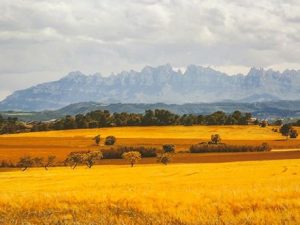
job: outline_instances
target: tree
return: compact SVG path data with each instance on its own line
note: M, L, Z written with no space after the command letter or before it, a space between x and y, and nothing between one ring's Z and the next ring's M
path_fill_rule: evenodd
M131 165L132 168L134 165L135 164L139 161L141 160L141 154L139 152L135 151L128 151L130 152L126 152L122 154L122 158L128 161L129 161L129 162Z
M30 156L24 156L23 158L22 156L17 164L17 166L22 168L22 172L23 171L27 170L27 168L32 167L34 163L34 162Z
M75 119L73 116L67 115L64 120L64 129L76 129L77 127Z
M94 137L93 140L95 140L96 145L99 145L100 143L101 138L100 135L98 135Z
M64 161L72 167L72 169L75 169L78 164L82 163L83 160L82 153L78 152L72 152L66 157L68 158Z
M281 119L279 119L275 121L274 124L276 126L282 126L283 122Z
M163 145L163 149L164 153L174 153L175 151L175 146L171 144L165 144L167 145Z
M294 138L293 139L298 137L298 133L297 130L296 130L292 128L290 132L290 138Z
M267 127L268 123L266 120L263 120L262 122L261 120L260 127L264 127L262 128Z
M211 135L211 143L214 144L219 144L221 142L221 138L219 134L215 134Z
M288 138L290 135L292 129L292 125L290 124L284 124L282 127L281 125L280 132L283 136L286 136L286 140L288 140Z
M77 128L88 128L88 125L87 120L85 116L81 114L77 114L75 117L75 121L77 126Z
M83 162L85 162L88 167L89 168L90 168L94 165L96 161L102 159L103 157L103 155L101 151L91 151L86 153L84 153L82 159L83 157Z
M43 160L45 160L41 157L36 157L31 160L33 160L33 164L38 167L41 166L43 166Z
M57 157L53 155L49 155L47 158L47 160L44 166L45 170L49 170L48 169L49 166L53 166L56 158Z
M106 137L105 141L105 145L114 145L116 141L116 138L113 136L110 136Z
M166 164L170 163L170 155L168 153L164 153L162 154L158 157L157 161L164 164L164 165L168 165Z

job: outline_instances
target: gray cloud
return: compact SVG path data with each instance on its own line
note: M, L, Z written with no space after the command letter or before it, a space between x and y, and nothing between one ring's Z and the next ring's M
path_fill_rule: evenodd
M70 71L80 70L86 73L100 72L107 75L113 72L130 69L141 69L145 64L156 65L170 63L175 67L183 67L189 64L210 65L233 73L232 68L242 69L253 66L280 69L287 67L299 68L300 42L300 2L296 0L263 0L259 1L241 0L188 0L84 0L63 1L55 0L1 0L0 8L0 98L16 89L23 88L36 83L55 79Z

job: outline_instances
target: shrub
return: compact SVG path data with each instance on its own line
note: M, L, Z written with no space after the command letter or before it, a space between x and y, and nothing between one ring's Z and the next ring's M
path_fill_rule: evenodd
M175 151L175 146L170 144L165 144L167 145L163 145L163 151L166 153L174 153Z
M0 164L0 167L5 168L12 167L16 167L16 165L10 161L2 160Z
M135 164L139 161L141 160L141 154L139 152L135 151L129 151L131 152L126 152L122 154L122 158L123 158L128 161L129 161L129 162L131 165L132 168L134 165Z
M105 145L114 145L116 141L116 138L113 136L110 136L106 137L105 141Z
M221 142L221 138L219 134L215 134L211 135L211 143L214 144L219 144Z
M298 133L297 130L296 130L292 128L290 132L290 138L297 138L298 137Z
M260 127L264 127L263 128L268 126L268 122L265 120L263 120L262 122L261 120Z
M272 149L271 148L267 143L263 143L263 144L258 146L242 145L225 145L227 144L220 145L216 145L202 144L192 145L190 148L190 152L193 153L201 153L220 152L264 152L269 151Z
M101 136L99 135L96 136L92 139L95 141L96 145L99 145L100 144Z
M288 138L290 135L292 129L293 129L291 124L285 124L281 126L280 131L281 134L286 137L286 140L288 140Z
M170 163L171 159L170 160L170 155L168 153L164 153L160 155L157 159L158 162L163 164L166 165L169 163Z

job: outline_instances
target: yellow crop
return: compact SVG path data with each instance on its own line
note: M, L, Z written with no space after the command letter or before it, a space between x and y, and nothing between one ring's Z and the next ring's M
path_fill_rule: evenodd
M171 164L167 166L161 165L138 165L132 168L128 165L108 166L96 166L90 169L83 167L79 167L74 170L67 167L61 168L50 168L48 172L41 168L33 168L24 172L18 171L0 171L0 224L119 224L252 224L300 224L300 160L281 160L279 161L267 161L209 164Z

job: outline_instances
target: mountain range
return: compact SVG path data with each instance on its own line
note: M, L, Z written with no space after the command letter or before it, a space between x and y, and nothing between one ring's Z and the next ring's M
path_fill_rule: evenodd
M16 91L1 102L0 103L0 111L14 110L17 111L30 111L53 110L61 108L73 103L94 101L106 104L119 103L157 103L159 102L171 104L200 103L223 102L244 102L249 103L267 101L292 100L298 100L300 95L300 70L287 70L283 72L261 69L251 68L247 75L240 74L231 76L207 67L191 65L187 67L184 73L179 70L174 70L171 65L167 64L162 66L154 67L147 66L139 72L133 70L112 75L105 77L99 74L89 75L85 75L80 72L72 72L61 79L56 81L41 84L22 90Z

